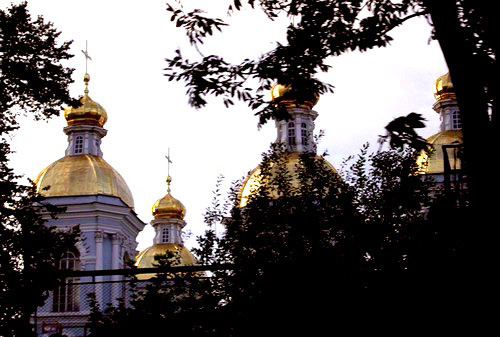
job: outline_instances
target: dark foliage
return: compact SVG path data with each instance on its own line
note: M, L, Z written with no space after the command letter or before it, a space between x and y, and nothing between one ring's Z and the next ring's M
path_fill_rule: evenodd
M495 226L488 225L494 217L495 201L490 196L500 189L500 177L495 171L495 157L490 154L500 147L498 115L498 100L499 94L497 61L499 45L496 32L500 30L493 1L459 0L408 0L398 1L382 0L323 0L319 1L297 0L268 1L264 0L234 0L228 8L229 15L247 5L263 11L271 21L281 15L290 17L286 44L277 44L275 48L257 59L246 59L238 64L231 64L218 55L209 55L197 60L187 60L178 50L175 56L167 59L166 75L170 80L185 81L190 104L197 108L205 106L207 95L220 96L227 107L236 99L247 103L259 117L260 124L272 118L281 119L288 117L282 104L272 104L264 97L274 82L291 86L292 94L298 101L305 100L312 95L332 91L332 86L316 79L317 72L330 70L325 61L330 57L356 50L364 51L371 48L386 46L391 40L391 30L416 16L424 16L433 27L432 37L439 41L448 66L457 96L463 124L464 140L464 166L470 191L471 205L484 220L485 227L478 230L473 242L479 247L491 247L495 244L487 240L497 235L491 232ZM196 32L197 39L190 39L196 48L207 36L225 28L223 20L203 18L196 25L197 15L184 12L181 4L169 5L173 20L191 36ZM413 131L414 125L403 123L404 130L392 128L401 124L399 119L388 125L388 135L393 145L397 146L408 142L420 147L425 146ZM482 260L495 255L494 251L483 252L477 257Z
M205 56L199 60L188 60L178 51L176 56L167 59L166 75L171 80L185 81L190 104L197 108L205 106L207 95L219 96L228 106L236 99L247 103L259 117L260 124L272 118L282 119L287 117L281 104L271 104L264 96L274 82L292 86L293 95L300 101L313 94L321 94L333 90L330 84L322 83L316 79L317 72L328 71L327 58L355 50L364 51L371 48L386 46L391 40L391 30L416 16L424 16L433 27L432 37L439 42L448 66L460 109L464 138L464 174L470 194L470 214L474 214L475 220L463 216L456 221L475 223L469 233L468 250L474 257L461 267L476 277L465 287L470 293L474 289L480 293L473 306L485 308L495 287L492 266L499 257L494 238L499 237L496 222L496 195L500 189L500 177L496 171L496 151L500 146L498 112L499 87L498 83L499 25L494 1L479 0L406 0L400 1L380 0L279 0L275 1L259 0L233 0L229 8L229 14L248 5L264 11L271 21L281 15L290 18L286 44L277 44L275 48L257 59L246 59L238 64L231 64L218 55ZM400 119L389 125L388 134L393 145L398 146L407 143L424 146L404 120ZM193 25L187 26L183 22L190 22L191 15L182 11L182 7L178 7L174 21L183 18L179 26L187 29L188 36ZM212 25L211 33L224 28L221 20L205 20L206 30ZM200 43L193 40L195 48ZM487 309L482 313L487 317Z
M68 53L70 41L58 46L56 40L59 34L50 23L45 23L42 17L33 20L28 12L26 2L0 11L1 58L0 99L0 301L0 336L30 336L32 328L29 322L30 316L47 296L47 290L52 288L56 283L54 263L70 246L74 245L78 233L76 229L66 233L59 232L44 225L40 212L54 216L58 210L45 204L43 199L37 194L34 186L26 186L19 183L20 177L13 172L8 163L8 157L11 151L8 141L9 133L19 127L17 117L21 114L32 116L36 119L48 118L60 112L62 103L76 103L69 96L67 87L71 80L72 70L62 66L61 61L72 56Z
M402 116L395 119L385 126L386 135L380 137L380 143L382 144L388 139L391 148L403 148L406 146L418 150L428 150L428 145L425 139L418 135L415 129L426 127L424 123L425 119L420 114L412 112L406 116Z
M212 326L215 322L212 316L220 298L214 286L217 281L215 279L205 278L203 273L181 272L183 273L158 273L150 281L139 281L134 278L130 280L130 299L127 303L123 300L116 306L110 305L106 308L100 308L93 293L89 297L91 310L89 327L91 332L89 336L98 337L152 335L163 331L169 334L211 336ZM157 256L157 267L176 265L180 256L170 253L165 256Z
M418 150L392 150L369 155L366 146L342 177L327 166L322 158L308 153L302 155L296 168L287 164L289 155L277 146L264 155L255 189L241 208L241 182L236 182L224 201L218 187L215 191L213 205L207 211L205 219L210 228L199 240L199 247L196 251L201 264L232 264L233 269L215 271L207 278L182 278L160 276L147 287L138 288L131 307L112 308L102 314L98 309L93 320L93 336L113 336L113 331L127 331L138 320L149 323L141 325L141 329L164 326L173 327L185 335L202 336L234 336L299 334L314 335L334 330L375 331L375 323L390 329L405 328L405 324L416 324L423 304L442 305L441 300L432 297L437 294L445 295L448 273L459 264L463 248L464 233L450 230L450 226L442 222L444 208L432 206L427 182L417 172L415 161ZM421 327L428 327L437 322L431 320L420 322ZM447 271L440 270L441 265L447 265Z
M36 191L35 187L15 185L8 190L3 189L0 201L0 295L0 335L5 336L30 336L32 328L29 322L30 316L35 312L36 308L44 303L48 296L48 290L53 289L58 280L56 273L56 262L62 255L66 251L73 247L79 235L77 226L68 232L61 232L52 227L46 226L40 214L41 211L54 216L62 210L46 204ZM13 173L9 171L6 175L2 174L1 179L2 187L15 180Z
M28 114L38 119L59 115L61 104L77 104L78 100L73 100L69 95L68 86L72 81L71 76L73 69L65 67L60 62L73 56L68 52L72 41L64 42L59 46L56 40L60 34L51 23L44 22L43 17L33 19L27 10L27 4L23 3L0 11L0 32L2 39L0 47L2 53L0 103L1 122L0 131L7 132L17 127L16 118L18 113Z
M259 7L271 21L284 14L292 20L287 29L287 45L277 44L276 48L255 60L247 59L238 64L230 64L221 57L216 55L207 56L198 61L185 60L178 50L176 56L167 60L166 76L171 80L185 81L190 104L195 107L203 107L206 103L205 96L210 95L220 96L226 106L231 105L234 99L242 100L257 113L261 124L272 118L284 118L280 107L267 101L264 96L274 82L291 86L292 94L301 102L314 95L332 91L333 87L316 79L315 74L320 71L328 71L329 67L325 62L328 57L339 55L346 52L356 50L364 51L376 47L386 46L392 39L388 34L391 30L410 18L429 14L420 1L405 1L394 3L390 1L364 1L360 0L338 1L307 1L303 0L263 1L243 1L237 0L228 7L228 14L240 10L246 2L252 7ZM167 4L173 22L179 27L185 29L191 43L197 48L207 36L222 30L226 25L222 19L211 19L200 16L201 10L185 13L177 2L176 7ZM258 83L256 88L248 83Z

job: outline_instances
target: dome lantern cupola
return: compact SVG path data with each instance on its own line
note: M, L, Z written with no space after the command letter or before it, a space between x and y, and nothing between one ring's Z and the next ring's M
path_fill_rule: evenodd
M152 208L152 214L155 219L169 219L173 218L176 219L183 220L186 213L186 209L182 203L171 195L171 191L170 186L172 179L168 175L167 180L168 189L167 187L167 193L164 197L160 199L155 202Z
M65 119L67 120L68 126L86 125L91 126L97 126L102 128L108 119L106 111L100 104L92 100L89 95L88 84L90 80L90 76L87 72L84 77L85 88L83 97L80 99L81 105L77 108L67 107L64 112Z
M89 155L101 157L103 154L100 146L102 138L108 133L103 127L108 118L105 109L99 104L91 99L88 94L88 84L90 80L90 76L87 72L84 77L85 86L84 95L80 100L81 104L78 108L68 107L64 110L64 115L67 122L68 126L63 129L68 136L69 143L66 152L66 156Z
M437 78L433 88L433 92L436 100L432 108L440 115L441 123L440 127L441 131L461 130L462 127L461 122L461 118L456 96L449 72L448 73Z
M280 142L286 144L288 151L293 152L312 152L316 151L315 144L313 139L314 125L314 121L318 115L317 112L312 109L319 99L318 94L309 99L307 99L305 94L301 103L292 92L291 86L286 86L277 84L272 87L271 92L272 102L284 104L288 113L291 117L286 120L275 120L277 135L276 142Z

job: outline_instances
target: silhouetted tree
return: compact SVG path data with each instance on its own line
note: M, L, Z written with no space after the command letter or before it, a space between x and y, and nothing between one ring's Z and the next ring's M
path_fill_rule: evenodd
M47 295L47 291L55 285L56 279L54 262L71 246L75 243L77 232L63 233L45 226L39 212L45 208L54 215L55 209L45 204L43 199L36 192L36 187L19 183L20 176L15 174L9 166L8 157L11 151L8 141L9 133L19 128L17 117L21 114L32 116L36 119L48 118L59 113L62 103L76 103L69 96L67 87L71 80L72 69L61 66L61 61L70 57L69 51L70 41L59 45L55 42L59 34L50 23L44 22L43 18L32 19L28 12L26 2L0 11L1 60L0 93L0 309L0 336L30 336L32 330L29 321L37 306L42 304Z
M94 294L90 295L90 302L91 312L89 326L91 337L102 337L150 335L162 332L176 335L193 336L218 336L214 331L220 322L214 319L214 314L219 305L220 296L214 286L216 279L205 278L203 273L197 272L158 272L149 280L138 280L134 277L128 281L130 297L126 302L123 298L117 306L109 305L105 308L100 308ZM155 257L159 268L178 264L179 254L167 253L167 255Z
M386 329L412 327L418 322L422 328L431 326L433 319L420 322L418 313L423 303L439 306L444 303L435 294L444 295L447 273L436 273L440 266L457 262L462 251L462 236L452 239L445 223L436 227L432 221L442 221L441 208L433 209L427 182L419 175L415 159L418 151L405 149L385 151L369 154L366 146L341 176L332 170L322 158L309 153L301 155L297 165L290 165L290 155L276 144L264 157L259 167L259 175L253 178L255 188L242 204L241 181L234 184L225 200L217 187L212 206L206 212L205 219L210 228L199 239L199 247L196 251L200 264L209 265L230 264L232 268L212 272L209 278L157 278L148 286L138 287L131 306L111 308L103 313L96 309L92 323L92 336L112 336L116 331L129 332L142 321L141 329L154 329L161 326L173 327L174 331L187 335L205 336L241 336L303 333L310 335L326 331L375 329L372 323L377 321ZM432 307L425 310L430 313L436 313Z
M228 9L229 15L247 5L262 10L271 21L283 15L290 18L286 44L277 44L276 48L255 59L246 59L238 64L232 64L219 55L202 56L199 60L188 60L178 50L175 56L167 59L166 75L168 80L185 81L190 104L195 107L205 106L207 95L220 96L227 107L236 99L247 103L263 123L271 118L282 119L287 117L286 108L264 98L273 83L291 85L290 95L299 100L307 100L313 95L331 91L331 86L318 80L315 75L321 71L328 71L327 58L356 50L363 51L376 47L386 46L391 40L392 29L417 16L425 17L433 27L432 37L438 40L447 63L456 92L462 118L464 141L463 167L469 190L471 210L468 217L462 217L456 221L472 224L468 242L469 262L463 261L463 269L468 270L471 278L462 285L470 293L477 291L482 292L473 306L485 308L484 302L495 287L492 267L498 254L494 240L497 236L496 225L496 195L500 189L500 176L496 172L496 152L500 147L498 115L499 88L498 83L498 64L499 40L496 32L500 30L494 2L469 0L408 0L398 1L382 0L328 0L322 1L294 0L260 1L252 0L233 0ZM166 5L176 25L185 29L192 45L198 47L206 37L226 28L227 24L221 19L208 18L201 10L186 12L179 3ZM393 144L404 142L400 135L413 137L411 130L400 120L388 125Z

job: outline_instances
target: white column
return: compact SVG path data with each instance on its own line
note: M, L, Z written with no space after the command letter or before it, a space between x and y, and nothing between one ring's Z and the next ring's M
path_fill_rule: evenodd
M120 255L119 257L121 239L119 234L117 233L116 233L112 235L112 261L111 265L112 265L111 269L119 269L120 267Z
M103 232L98 230L95 234L96 256L96 270L103 270ZM95 281L96 281L96 285L95 289L97 302L98 302L101 309L105 308L104 307L104 295L102 283L103 279L103 276L96 276Z
M121 237L117 232L112 235L112 244L111 269L119 269L121 262L120 249ZM111 290L111 299L114 306L118 304L117 298L121 297L121 289L124 284L118 283L112 283ZM121 275L112 275L111 280L114 282L121 280Z
M96 270L102 270L103 268L103 232L98 230L95 234L96 252Z
M302 119L300 115L297 115L295 119L296 137L297 151L300 152L304 152L304 146L302 143Z

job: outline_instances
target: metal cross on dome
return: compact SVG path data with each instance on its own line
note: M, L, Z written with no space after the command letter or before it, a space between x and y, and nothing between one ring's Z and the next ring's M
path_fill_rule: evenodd
M169 193L171 192L170 185L171 181L170 172L170 164L172 164L172 160L170 158L170 150L168 147L168 153L165 157L167 160L167 171L168 169L167 184L168 185L167 192Z
M85 63L86 69L85 67L85 72L87 75L87 62L88 60L92 60L88 53L87 46L87 39L86 42L86 46L85 51L83 50L81 50L85 57Z
M168 153L165 157L167 160L167 171L169 177L170 175L169 173L170 165L171 164L173 163L170 157L170 151L168 147Z

